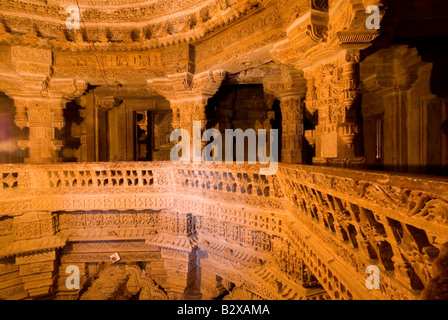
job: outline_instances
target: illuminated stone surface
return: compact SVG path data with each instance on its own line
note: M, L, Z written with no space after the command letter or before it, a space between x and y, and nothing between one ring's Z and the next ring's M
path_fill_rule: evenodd
M169 0L78 0L81 15L79 31L66 29L68 0L0 1L0 114L2 122L0 180L0 299L435 299L448 298L446 267L448 232L448 180L441 176L448 175L448 90L444 78L448 63L442 38L448 31L443 0L421 2L396 0L381 11L381 29L366 29L367 0ZM170 132L182 128L192 133L194 121L201 121L203 129L281 129L281 162L275 176L259 175L260 165L175 165L170 162ZM380 290L366 288L366 267L372 265L380 267ZM68 266L79 268L80 289L69 289L66 285ZM110 257L117 252L121 260L113 264Z

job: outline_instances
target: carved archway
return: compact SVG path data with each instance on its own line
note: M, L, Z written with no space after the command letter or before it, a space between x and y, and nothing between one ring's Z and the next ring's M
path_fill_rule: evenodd
M139 267L135 265L112 265L103 270L100 274L99 278L95 280L90 288L81 296L81 300L125 300L133 298L137 298L140 300L167 300L168 298L167 294L149 277L141 271Z

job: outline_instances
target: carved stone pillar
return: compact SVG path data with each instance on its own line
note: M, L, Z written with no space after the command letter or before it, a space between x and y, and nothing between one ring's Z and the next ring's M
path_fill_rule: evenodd
M48 163L61 161L57 154L62 146L62 141L55 139L55 129L62 129L64 125L63 112L63 106L66 102L61 99L52 100L48 99L40 99L37 97L30 100L28 99L16 98L14 102L17 110L15 122L21 129L29 127L29 140L23 140L19 141L19 147L23 149L29 148L29 158L24 161L29 163Z
M316 156L313 160L313 164L330 165L345 167L363 167L366 158L360 156L361 151L360 146L359 126L357 122L357 115L359 104L358 94L359 82L359 55L345 52L342 55L330 62L319 64L311 70L307 70L307 94L306 107L310 113L318 112L318 124L313 132L307 132L305 137L310 137L310 144L315 144Z
M169 299L174 300L182 300L187 298L188 292L188 288L195 282L197 270L195 265L196 257L196 251L189 252L187 251L164 248L162 248L161 253L162 258L165 260L166 280L166 289Z
M55 139L55 129L62 129L64 125L63 111L66 103L83 93L87 87L87 83L83 81L75 81L71 79L52 79L52 73L53 55L51 50L42 48L19 45L13 45L11 49L11 62L18 76L7 85L4 90L6 94L15 100L16 112L15 123L21 128L29 127L29 140L19 141L19 148L29 148L29 157L25 162L32 163L45 163L56 162L60 160L57 155L59 150L62 146L62 142ZM33 43L39 41L35 29L31 28L30 32L22 39Z
M190 100L178 101L176 100L171 102L171 106L173 109L173 128L186 130L190 136L190 154L192 159L197 160L201 160L201 154L194 154L193 146L195 143L193 140L195 137L201 139L197 144L201 146L201 151L205 146L205 142L201 138L203 133L207 126L206 109L208 98L201 96L193 96ZM201 133L200 137L194 134L194 122L198 121L202 124L200 125Z
M91 137L93 137L91 144L94 150L94 157L95 161L108 161L125 160L126 148L122 148L122 144L126 145L125 118L118 116L117 118L117 111L111 114L110 111L116 109L122 105L122 101L112 96L93 96L92 100L93 112L91 116L93 119L91 127L93 132L89 133ZM107 124L112 123L112 125Z
M62 147L62 141L55 139L55 129L62 129L65 124L63 113L66 103L85 92L87 85L84 81L62 80L52 80L45 90L38 92L32 89L20 91L16 90L7 92L7 94L13 98L16 109L15 124L22 129L29 127L29 139L19 141L19 147L23 149L29 148L29 158L24 160L28 163L46 163L59 162L58 152Z
M132 131L133 127L132 111L129 110L126 105L121 103L112 108L105 108L104 105L102 107L108 110L108 120L110 125L108 126L109 148L109 155L110 161L134 161L134 135Z
M208 101L218 90L226 75L226 71L208 71L197 75L193 75L188 72L176 75L169 76L168 79L160 79L148 80L149 87L158 93L169 101L173 111L172 124L174 130L179 129L184 129L190 134L191 150L190 154L193 160L198 157L194 155L192 146L193 144L193 121L201 121L201 129L203 133L207 125L206 106ZM205 143L201 141L201 146L204 147Z
M161 248L161 256L164 261L164 266L166 273L166 278L164 286L170 299L178 300L179 299L186 299L189 294L188 289L193 285L196 280L197 269L196 264L197 259L195 242L194 239L196 231L196 225L194 217L190 214L171 210L161 213L159 222L160 224L159 235L163 236L166 242Z
M15 122L18 127L22 129L29 127L29 136L28 140L23 140L19 141L19 147L23 149L29 148L29 157L24 161L28 163L50 163L62 161L58 155L58 151L63 147L62 141L55 138L55 129L62 129L65 124L63 113L66 104L69 100L62 97L57 98L29 97L26 98L18 96L14 96L14 101L16 108L16 113Z
M303 110L306 86L306 82L302 73L296 70L291 70L285 66L281 66L281 77L266 78L263 84L265 92L269 95L273 95L280 100L280 105L282 117L282 135L281 162L288 163L301 164L305 160L303 154L304 123Z

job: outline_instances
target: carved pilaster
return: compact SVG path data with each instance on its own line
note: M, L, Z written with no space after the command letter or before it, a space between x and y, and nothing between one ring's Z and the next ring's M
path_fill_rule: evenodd
M196 233L196 225L195 220L191 214L168 210L162 213L160 217L160 229L159 234L173 240L166 242L161 249L161 256L164 261L164 268L166 272L166 281L164 285L170 299L186 299L190 293L191 287L196 282L197 266L197 258L194 234Z
M15 122L20 128L29 127L29 140L25 140L19 141L19 147L23 149L29 148L29 158L25 160L30 163L46 163L58 161L57 151L62 147L62 143L55 139L55 128L61 128L63 124L62 109L61 105L62 101L30 99L15 98L15 103L17 110Z
M19 267L19 272L24 282L24 287L28 292L29 296L32 298L49 295L55 292L58 267L56 262L57 254L55 249L49 251L43 252L26 254L16 257L16 263Z
M313 160L314 164L332 165L345 167L362 166L365 162L365 158L360 157L359 134L359 127L357 121L357 115L359 104L358 94L359 90L359 55L349 52L345 52L331 62L320 64L307 72L307 95L306 108L311 113L318 112L318 124L313 132L307 132L306 135L309 139L310 144L315 144L316 156Z

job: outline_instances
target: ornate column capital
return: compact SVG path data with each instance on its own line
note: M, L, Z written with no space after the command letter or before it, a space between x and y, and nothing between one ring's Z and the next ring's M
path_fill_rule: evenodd
M217 70L215 71L208 71L195 75L188 72L178 74L170 75L166 78L162 79L149 79L147 82L150 88L171 102L186 100L208 99L214 95L218 90L226 76L226 72L222 70Z
M50 83L46 89L42 91L42 95L52 98L61 98L65 100L70 101L82 95L87 89L88 85L87 81L82 80L66 79L51 79Z
M264 90L266 94L273 95L277 98L281 100L281 99L291 97L304 98L306 90L306 80L303 75L302 71L295 70L285 65L281 65L280 70L281 71L279 76L270 77L266 77L263 82Z
M226 72L222 70L208 71L195 75L188 72L174 75L170 75L164 79L151 79L147 81L150 88L167 99L170 103L171 109L173 110L172 125L175 130L181 128L187 130L191 135L193 131L193 121L200 121L203 129L205 129L207 120L205 111L208 99L212 97L218 90L226 76Z

